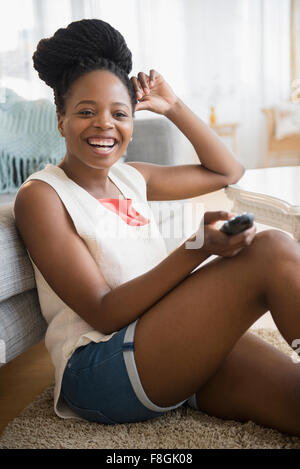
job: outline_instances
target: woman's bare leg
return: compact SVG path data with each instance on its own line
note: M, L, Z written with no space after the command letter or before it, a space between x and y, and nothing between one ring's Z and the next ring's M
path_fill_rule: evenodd
M200 410L210 415L224 419L228 419L246 422L250 420L258 424L276 429L280 431L294 435L300 435L299 391L300 387L300 370L299 365L294 364L288 356L252 333L247 331L240 339L226 358L216 373L196 394L197 405Z
M286 354L249 332L242 336L215 374L196 394L198 408L207 413L221 418L245 421L251 420L287 433L300 436L300 404L299 400L300 392L300 364L294 362ZM281 248L278 254L281 258L280 269L275 269L272 274L271 288L266 293L272 311L272 315L282 335L290 346L295 338L300 338L298 325L300 310L296 309L295 287L299 282L298 278L299 246L283 238ZM282 278L285 277L283 293L280 293Z
M192 274L141 317L136 328L135 345L135 357L142 384L148 397L157 405L168 406L177 403L198 391L200 405L200 391L212 379L242 336L255 321L272 307L275 311L273 318L288 342L295 334L300 336L300 248L292 239L276 230L269 230L258 234L252 244L233 258L219 258L207 264ZM300 421L298 429L300 434Z

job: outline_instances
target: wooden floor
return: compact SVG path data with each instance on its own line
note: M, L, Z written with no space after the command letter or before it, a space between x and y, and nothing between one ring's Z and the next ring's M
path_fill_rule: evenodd
M54 369L50 360L50 357L42 341L10 362L4 365L0 369L0 432L1 434L9 421L13 419L54 381Z
M13 419L28 405L50 385L54 382L54 370L48 353L42 341L9 363L0 368L0 432L1 434L9 421ZM230 210L232 205L225 195L223 191L218 191L214 193L206 195L200 198L205 206L205 210ZM269 312L267 313L255 323L252 327L269 327L276 328ZM0 203L6 203L11 201L11 197L10 200L0 200Z

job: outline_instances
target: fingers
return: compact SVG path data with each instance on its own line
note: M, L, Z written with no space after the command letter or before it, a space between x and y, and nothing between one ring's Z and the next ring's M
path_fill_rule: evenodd
M131 80L133 84L136 95L137 100L140 100L143 96L143 92L140 86L136 77L132 77Z
M228 240L228 244L233 247L245 247L245 246L250 244L255 236L256 232L256 228L254 224L252 227L240 233L235 235L231 235ZM225 236L228 238L227 234Z
M150 92L149 85L150 77L144 73L143 72L139 72L138 74L138 78L142 88L145 94L147 94Z
M228 220L236 216L234 213L225 211L206 211L204 215L204 224L210 224L216 222L220 220Z
M132 77L131 80L133 84L136 94L137 99L139 100L143 98L143 96L150 94L150 89L154 84L157 72L155 70L151 69L148 75L142 72L138 72L138 78L136 77Z
M256 234L256 227L253 225L252 227L238 234L234 235L232 235L229 237L225 234L220 232L220 234L225 235L224 244L224 248L227 244L226 252L227 250L227 257L229 256L233 256L235 255L243 249L251 244Z
M256 229L255 225L237 234L229 236L214 226L219 220L228 220L235 217L237 214L232 212L222 211L209 211L204 214L202 221L202 228L204 223L204 249L211 254L216 254L225 257L232 257L238 254L243 249L251 244L256 234Z
M248 229L238 234L229 236L219 230L208 224L205 228L205 249L211 254L215 254L219 255L223 257L232 257L238 254L243 249L251 244L256 234L256 229L255 225ZM217 212L210 212L215 214ZM228 215L230 214L226 212Z
M154 85L155 78L156 74L156 71L152 69L150 71L150 83L149 81L150 87Z

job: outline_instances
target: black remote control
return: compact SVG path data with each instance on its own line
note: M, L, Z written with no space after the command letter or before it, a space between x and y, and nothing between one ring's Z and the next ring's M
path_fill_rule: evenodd
M254 216L252 213L244 213L241 215L239 215L232 219L225 222L222 226L220 230L224 233L228 235L238 234L239 233L253 226Z

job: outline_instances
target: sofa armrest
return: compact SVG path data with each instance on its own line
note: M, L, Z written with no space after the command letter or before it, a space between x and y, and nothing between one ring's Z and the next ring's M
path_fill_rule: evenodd
M0 205L0 244L1 258L0 281L0 302L16 295L32 289L36 286L33 269L23 242L17 230L13 213L13 203Z

